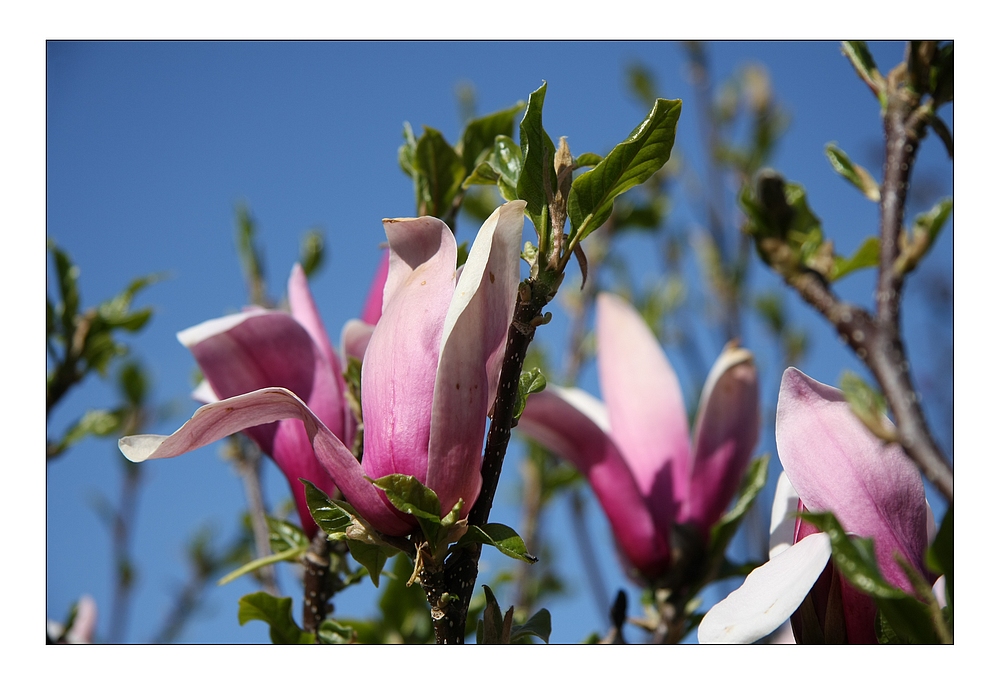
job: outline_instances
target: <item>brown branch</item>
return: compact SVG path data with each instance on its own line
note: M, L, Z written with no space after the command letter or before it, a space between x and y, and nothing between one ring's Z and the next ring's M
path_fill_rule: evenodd
M303 580L304 589L303 614L303 631L316 633L329 611L329 599L330 595L328 581L330 570L330 551L326 532L319 529L312 539L310 547L304 556L303 561L305 568Z

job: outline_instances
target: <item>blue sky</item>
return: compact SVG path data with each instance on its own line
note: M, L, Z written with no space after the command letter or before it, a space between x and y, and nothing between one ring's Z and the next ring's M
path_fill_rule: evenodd
M188 397L194 362L173 335L183 328L241 308L247 297L233 246L234 206L246 201L258 222L271 296L280 300L304 230L320 226L327 237L327 264L313 282L314 297L335 340L344 321L358 314L378 258L382 218L414 214L412 186L395 161L403 123L436 127L453 143L462 126L454 92L460 82L474 85L479 114L507 107L548 81L544 123L551 137L566 135L574 152L606 152L639 122L647 110L627 95L624 69L635 60L654 70L660 96L685 100L674 150L698 170L704 163L680 45L668 42L209 42L111 43L49 42L46 47L47 147L47 232L79 265L85 307L114 295L135 276L156 272L170 274L139 297L156 308L151 324L128 342L153 377L157 402L176 402L177 412L154 429L169 434L197 407ZM877 104L833 42L723 42L708 45L716 82L750 61L766 66L774 92L792 119L772 164L789 179L806 185L812 207L842 252L850 252L876 229L876 208L831 171L822 147L832 140L878 175L866 152L881 139ZM167 613L172 592L185 578L183 544L200 525L209 524L223 541L235 534L238 511L245 505L241 485L214 445L176 459L147 464L133 551L142 566L127 640L146 642ZM88 440L47 468L46 614L58 619L81 593L91 593L102 608L111 605L110 538L91 505L97 493L116 501L122 456L110 441ZM931 326L950 332L953 324L920 305L919 280L933 271L952 279L953 233L950 221L930 258L908 288L904 322L918 384L934 372L940 354L925 331ZM211 591L204 610L181 637L190 642L266 642L266 625L236 623L237 597L256 589L245 579ZM553 642L577 642L602 626L577 569L572 543L558 547L573 593L547 605L553 613ZM808 328L814 345L801 368L823 382L835 384L844 368L859 369L820 318L787 294L795 322ZM86 409L114 402L106 384L95 378L74 391L49 420L54 434ZM951 194L951 167L939 140L929 136L920 152L917 175L939 180L942 194ZM517 449L513 450L501 482L494 518L516 526ZM607 541L606 525L592 502L590 525L608 553L604 568L610 591L626 586L637 609L638 591L622 577ZM336 598L338 614L360 616L370 613L372 592L355 588ZM764 402L773 405L781 369L760 349ZM839 293L867 305L873 286L869 273L845 280ZM656 275L641 242L635 242L631 262L637 284ZM884 71L902 59L901 43L876 43L871 50ZM555 350L565 338L565 313L557 305L553 324L539 338ZM273 505L288 495L277 469L265 471L267 499ZM701 221L697 210L677 196L675 220ZM552 507L551 529L568 526L565 502ZM939 440L949 430L944 411L930 416ZM488 553L484 581L507 560ZM769 339L750 330L746 344L766 347ZM459 224L459 241L473 239L475 226ZM766 421L759 450L774 452ZM581 384L596 395L596 377L589 369ZM760 268L753 277L764 286L777 282ZM286 573L282 589L294 596L298 587ZM686 393L700 385L679 370Z

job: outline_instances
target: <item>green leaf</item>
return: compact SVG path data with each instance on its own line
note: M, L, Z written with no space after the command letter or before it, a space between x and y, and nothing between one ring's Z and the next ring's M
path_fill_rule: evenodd
M292 560L296 560L308 550L308 546L302 547L290 547L278 553L254 559L221 578L216 584L221 587L246 574L257 570L266 566L285 561Z
M541 86L529 96L527 107L520 125L520 142L522 166L516 185L516 199L523 199L527 202L526 211L540 236L547 235L548 227L543 218L543 210L547 210L548 200L555 192L556 177L554 167L554 157L555 147L542 125L542 112L547 85L544 81Z
M945 514L933 543L928 548L926 556L926 563L929 570L945 577L947 606L953 608L954 551L953 504Z
M891 425L886 420L887 403L883 395L870 386L859 376L849 371L844 371L841 376L840 384L849 405L853 412L866 426L875 435L885 441L892 441L896 439L895 432Z
M513 133L513 125L515 117L525 106L523 100L511 107L470 121L463 132L459 146L459 150L467 175L472 173L484 152L493 148L495 139L499 136L511 137Z
M935 106L938 107L953 100L954 92L954 65L953 42L950 42L938 47L930 69L929 80L929 89L934 101Z
M325 258L325 246L323 233L317 229L311 229L303 237L300 244L300 254L299 261L307 279L315 275L321 267Z
M292 548L302 549L309 547L310 541L301 528L290 522L266 516L266 520L268 527L270 544L272 552L279 553Z
M878 69L865 41L842 41L841 46L842 52L850 61L858 74L872 90L876 93L884 112L886 106L885 81Z
M542 392L546 386L546 380L540 369L536 367L530 370L524 371L520 374L519 380L518 393L515 399L514 420L519 419L525 408L528 395Z
M633 63L627 67L627 75L628 85L634 96L645 106L650 101L654 100L656 90L654 74L646 67L639 63Z
M840 573L857 589L873 597L880 611L891 626L896 636L907 642L915 644L937 644L941 642L935 628L931 607L886 581L879 570L872 540L867 538L849 537L831 512L800 512L798 517L811 523L830 536L832 557Z
M131 407L138 408L145 402L148 392L148 383L146 375L141 365L133 360L123 365L119 373L119 390Z
M353 644L356 640L356 632L352 627L343 625L331 619L326 619L320 625L317 632L318 644Z
M410 178L416 179L417 173L414 167L414 159L416 152L417 142L409 122L404 122L403 127L403 133L404 143L398 148L398 161L401 168Z
M460 544L478 543L493 546L506 556L532 564L538 561L537 557L528 554L524 542L513 529L503 524L495 523L488 523L480 527L471 524L466 533L461 539Z
M880 239L871 235L862 244L850 259L835 255L832 269L828 279L832 282L856 270L878 266L879 261Z
M417 199L421 206L418 212L441 218L447 214L456 195L459 191L466 174L462 161L440 132L432 128L424 127L424 132L418 141L413 159L413 169L421 175L425 182L421 187L422 196Z
M387 559L400 551L391 547L369 543L347 538L348 547L354 559L366 569L375 587L379 587L379 579Z
M578 177L573 181L568 202L568 212L572 226L572 235L581 241L604 223L611 214L615 197L632 187L643 183L668 161L673 146L678 119L681 111L681 100L657 99L655 105L645 119L594 168Z
M764 454L751 462L743 479L733 508L724 515L720 519L712 528L710 534L710 553L724 554L726 548L739 527L741 522L766 482L769 454Z
M307 504L316 523L329 535L343 534L352 521L351 514L334 502L316 486L307 480L299 478L305 488Z
M536 636L548 644L551 631L551 617L549 611L543 608L537 612L523 624L514 626L511 633L510 640L512 644L521 638L529 636Z
M861 191L871 201L876 202L880 201L880 189L878 184L865 168L852 162L846 153L833 143L828 143L825 148L826 156L836 172Z
M292 598L277 598L265 592L258 592L241 597L239 601L238 621L241 626L252 620L260 620L270 625L270 637L273 644L315 644L315 638L313 634L302 631L296 624L292 616Z
M477 644L510 644L513 607L509 609L506 615L502 615L499 605L491 589L487 585L483 585L486 601L483 617L479 622L477 630Z
M73 264L68 254L56 246L54 241L49 240L48 248L52 255L56 270L57 280L61 302L57 309L60 319L62 335L68 348L76 328L75 319L79 312L79 292L78 288L79 268Z
M583 153L574 159L574 166L577 168L597 166L604 158L602 156L595 153Z
M370 482L385 492L388 499L399 511L432 521L440 522L441 505L437 495L413 476L400 474L391 474Z

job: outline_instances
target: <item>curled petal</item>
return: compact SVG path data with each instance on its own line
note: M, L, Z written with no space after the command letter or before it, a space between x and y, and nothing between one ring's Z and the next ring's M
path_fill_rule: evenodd
M341 339L341 346L345 359L352 357L359 360L363 360L365 352L369 343L375 326L358 319L351 319L346 322L342 330Z
M513 201L500 206L486 221L477 235L461 273L444 323L434 394L426 485L438 494L444 512L448 511L460 497L470 509L478 495L482 481L480 471L483 436L487 414L495 396L509 326L512 319L519 278L520 245L523 228L523 201Z
M615 442L606 431L608 423L605 409L599 401L580 389L564 389L550 384L542 393L530 395L518 424L518 429L575 466L588 480L606 514L620 548L631 564L648 578L655 578L668 568L670 560L670 520L658 526Z
M613 435L638 485L658 519L672 518L675 504L687 500L690 472L690 445L686 411L677 377L653 334L633 307L617 296L601 293L597 299L596 329L598 369L602 394L608 409Z
M760 426L758 378L752 355L748 350L729 344L712 367L702 393L695 430L693 463L690 486L683 519L694 522L706 536L713 525L723 514L738 488L758 439Z
M262 424L291 419L300 421L318 459L349 502L379 531L392 535L403 535L411 530L413 525L383 499L378 489L365 479L360 465L351 453L341 442L297 396L283 388L266 388L207 405L198 409L191 418L170 436L154 435L139 435L123 437L118 441L122 453L133 462L178 456L250 427Z
M342 371L339 359L332 347L328 335L320 317L308 285L308 280L301 266L297 262L293 267L288 286L289 305L292 316L310 335L321 353L328 362L335 376L340 382L341 393L343 390Z
M821 532L810 536L790 547L750 573L742 585L708 611L698 628L699 643L750 644L772 633L797 609L829 562L831 551L829 537Z
M855 416L840 391L810 378L793 367L784 372L779 393L776 420L776 440L779 457L789 479L809 511L832 511L848 533L873 538L880 568L887 580L908 591L911 585L892 556L898 551L918 569L924 569L923 556L927 546L926 506L922 479L916 467L906 456L898 444L887 445L873 435Z
M383 222L389 242L390 256L383 312L368 345L362 370L362 406L366 429L364 439L364 470L372 479L395 473L406 474L426 483L428 450L434 392L444 321L454 292L457 249L454 237L445 223L433 217L387 220Z

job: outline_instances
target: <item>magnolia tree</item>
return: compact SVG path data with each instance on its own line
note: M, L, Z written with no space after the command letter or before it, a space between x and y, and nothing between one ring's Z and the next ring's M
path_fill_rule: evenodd
M249 215L241 214L243 264L251 285L251 308L184 329L176 336L191 353L203 378L193 395L203 405L170 436L142 434L142 375L123 376L125 407L91 415L48 448L51 460L86 433L123 435L118 444L135 479L146 460L172 458L228 437L247 485L253 556L221 580L252 574L263 589L239 599L238 622L265 621L273 642L338 644L381 641L404 605L429 618L430 632L394 625L395 634L440 644L548 642L552 626L543 583L532 583L532 564L558 579L558 559L546 558L538 515L552 493L583 476L601 506L626 575L643 591L643 610L630 612L624 592L604 604L612 628L593 641L624 643L626 622L642 627L649 642L930 643L952 642L952 465L929 432L898 325L903 286L951 214L950 198L904 227L904 210L917 149L930 131L952 146L938 109L951 101L952 44L916 40L907 46L904 62L883 75L863 43L845 42L842 51L881 104L886 161L880 182L834 145L826 149L835 170L879 206L877 232L851 257L838 256L806 202L804 189L763 165L783 124L780 110L752 74L741 77L754 113L752 142L717 156L718 167L741 182L742 231L727 231L718 211L703 252L711 264L708 292L723 309L722 337L699 396L686 398L658 335L657 291L624 297L594 285L609 267L608 251L626 227L661 222L673 142L686 134L681 101L650 97L652 109L608 154L572 153L564 137L555 143L542 124L546 84L509 109L471 120L454 147L430 127L418 139L407 125L398 162L414 183L417 217L383 220L387 249L359 318L344 322L336 345L307 282L323 252L312 239L288 278L286 308L266 301ZM777 397L764 396L754 353L738 340L750 248L830 324L830 328L870 370L877 388L853 375L815 380L791 365L802 350L789 325L774 324L787 363ZM130 312L131 297L151 279L138 280L119 299L81 315L70 257L52 245L62 300L49 306L49 409L73 383L125 350L112 338L118 329L141 329L150 312ZM523 536L491 513L512 435L526 440ZM730 543L758 504L757 498L775 466L781 471L771 515L769 559L733 560ZM562 375L531 345L537 329L549 323L570 269L580 274L567 297L573 332ZM353 584L386 580L381 629L336 615L332 599ZM260 503L256 458L267 454L286 477L296 514L289 519L268 515ZM520 562L515 606L504 607L479 575L483 545ZM867 267L878 271L873 309L840 299L831 286L840 276ZM85 642L93 634L94 603L88 598L65 624L50 624L50 641ZM301 619L292 615L293 599L276 593L272 566L283 562L301 568ZM462 209L480 213L483 222L470 244L456 242L453 228ZM575 387L581 365L595 353L601 398ZM937 522L925 498L925 480L949 505ZM776 439L777 460L756 452L762 431ZM737 589L721 600L705 590L725 578ZM715 144L733 115L713 109ZM648 76L637 68L632 75L637 94L651 95ZM689 56L696 76L706 57L693 45ZM217 559L205 567L206 579L226 565ZM584 322L595 311L592 337Z

